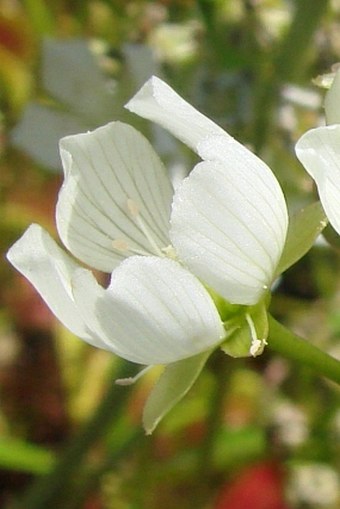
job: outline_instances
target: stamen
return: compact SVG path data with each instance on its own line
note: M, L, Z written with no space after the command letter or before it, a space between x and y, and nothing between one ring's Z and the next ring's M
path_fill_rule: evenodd
M115 380L115 384L123 386L128 386L133 384L143 376L151 369L155 366L153 365L149 365L143 369L133 377L131 377L120 379Z
M150 233L147 227L141 217L139 213L139 208L137 204L133 200L129 198L127 201L127 207L132 217L143 233L147 239L150 245L154 251L158 256L162 257L164 256L161 249L160 249Z
M129 197L126 201L127 210L148 241L153 251L157 256L162 257L166 256L173 259L176 259L176 254L174 249L171 245L164 248L160 248L155 241L140 215L139 208L138 204ZM134 248L131 247L126 240L122 238L112 240L112 248L127 256L130 254L135 254L145 256L149 256L150 252Z
M259 339L257 335L256 329L253 321L250 315L247 313L245 316L249 327L252 340L249 352L253 357L260 355L263 351L266 344L267 346L267 342L265 338Z
M150 234L141 217L137 216L135 220L137 224L140 228L149 242L151 244L150 245L158 256L163 257L163 254L161 250L156 243Z
M140 255L145 256L149 256L149 253L143 250L132 248L129 245L124 239L116 239L112 241L112 247L116 250L127 256L128 256L129 253L132 254Z

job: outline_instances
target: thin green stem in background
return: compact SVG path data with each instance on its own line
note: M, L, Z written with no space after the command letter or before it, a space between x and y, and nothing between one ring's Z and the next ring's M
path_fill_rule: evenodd
M136 427L131 433L120 445L117 450L108 449L103 460L98 466L90 468L88 471L84 471L72 492L63 503L63 509L77 509L85 507L86 502L88 499L90 494L94 493L99 489L101 481L106 474L114 470L114 469L122 458L129 454L140 445L140 440L142 440L145 435L144 430L140 427Z
M288 82L298 79L305 71L309 62L308 54L313 46L311 42L316 31L320 26L321 19L325 14L329 4L329 0L319 0L315 1L305 0L298 0L296 3L296 11L292 22L280 49L276 62L276 69L281 78Z
M200 475L198 477L202 478L204 474L211 466L215 441L222 422L223 402L227 391L227 387L230 377L229 371L224 358L220 356L213 358L213 363L211 371L213 373L215 380L215 385L209 401L209 406L207 414L207 419L206 423L207 427L204 441L200 449L198 471Z
M115 384L115 379L128 377L131 373L131 364L124 361L112 375L112 382L106 394L96 410L88 422L68 446L55 468L51 473L37 480L20 502L17 508L34 509L53 509L61 507L59 503L61 497L66 495L72 485L73 477L84 466L84 462L87 454L95 443L103 437L113 422L120 414L129 393L128 389Z
M295 14L288 30L279 47L270 55L265 55L259 65L258 80L255 92L253 139L254 149L258 154L266 142L268 134L271 132L275 107L279 99L280 86L284 83L295 82L303 77L309 63L308 55L312 46L311 42L316 31L320 25L320 21L326 12L329 4L329 0L319 0L315 1L305 0L297 0Z
M268 340L268 349L272 350L284 357L297 363L302 366L307 367L311 369L318 374L326 377L333 382L340 384L340 361L326 353L307 341L296 335L282 325L270 316L269 319L269 328L270 332Z
M200 10L203 19L206 26L209 30L214 30L215 24L214 18L215 14L216 6L216 1L212 0L197 0L197 4Z

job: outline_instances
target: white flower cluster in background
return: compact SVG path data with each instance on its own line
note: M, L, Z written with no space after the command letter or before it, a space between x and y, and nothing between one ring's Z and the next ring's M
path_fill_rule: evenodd
M339 477L335 470L327 464L319 463L307 463L309 464L298 465L292 469L288 486L288 495L290 500L297 504L307 504L308 507L327 509L338 507L337 503L340 503L340 482Z

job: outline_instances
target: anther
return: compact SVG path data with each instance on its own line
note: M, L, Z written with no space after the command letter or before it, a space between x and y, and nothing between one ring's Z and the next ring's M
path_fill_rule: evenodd
M174 260L178 259L177 258L177 254L173 246L171 245L169 245L165 247L160 250L165 254L165 256Z
M112 241L112 248L127 256L132 254L144 256L148 256L150 254L149 253L143 250L137 249L130 247L128 243L123 239L116 239Z
M116 239L112 241L112 246L114 249L119 251L123 253L129 251L129 246L127 242L123 239Z
M136 219L139 214L139 208L135 201L129 198L127 200L127 208L129 212L134 219Z

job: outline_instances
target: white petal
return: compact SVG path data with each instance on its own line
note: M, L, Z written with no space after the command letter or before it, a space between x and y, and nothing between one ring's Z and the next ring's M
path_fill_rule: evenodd
M200 151L203 157L212 158L217 154L216 160L198 164L189 176L178 189L175 194L171 219L171 238L178 255L195 274L231 302L239 304L255 304L263 292L271 283L284 246L288 222L286 206L280 186L270 169L259 159L237 142L233 140L226 145L225 138L217 136L200 145Z
M32 224L24 234L11 248L7 254L7 257L14 267L26 277L32 284L58 319L72 332L94 346L105 348L105 343L91 336L89 331L81 317L72 298L71 285L71 278L75 271L79 270L79 266L64 252L57 245L47 232L38 225Z
M324 102L327 124L340 124L340 71L337 71L331 86L327 93L325 97L325 104Z
M340 234L340 129L340 125L333 125L325 127L320 127L309 131L302 136L298 141L295 148L297 156L307 171L315 181L317 186L321 202L327 216L335 230Z
M136 256L126 260L113 272L110 286L104 291L88 273L80 270L72 282L75 300L89 327L93 331L107 343L111 343L111 350L121 357L140 364L167 364L199 353L209 349L217 344L223 339L224 329L212 299L198 280L173 260L155 257L142 257Z
M75 256L91 266L109 273L128 254L114 249L113 240L125 241L130 248L154 253L150 243L142 232L128 206L128 200L132 200L145 226L156 244L161 248L168 245L169 213L172 196L172 188L164 167L146 139L133 128L119 122L111 123L92 132L68 137L61 140L60 147L65 175L65 181L60 193L57 208L57 224L59 233L64 243Z
M182 98L167 84L157 77L153 76L144 85L136 95L126 104L126 108L142 117L155 122L171 132L175 136L196 151L199 143L206 138L215 135L227 135L219 126L202 114Z

